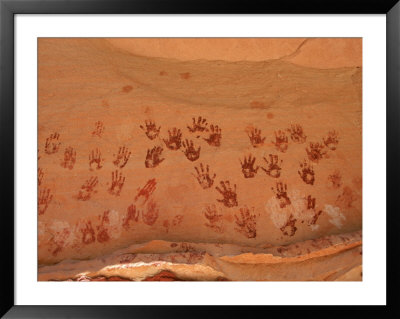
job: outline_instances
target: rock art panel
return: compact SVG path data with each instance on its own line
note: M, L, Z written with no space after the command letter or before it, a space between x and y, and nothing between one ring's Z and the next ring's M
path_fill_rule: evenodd
M38 258L40 277L44 280L96 281L133 280L261 280L342 280L350 277L361 281L362 209L362 90L361 39L142 39L43 38L38 40L38 121L37 178ZM297 270L293 266L294 257L308 261ZM70 270L46 271L60 266L70 261ZM169 43L176 43L174 58ZM279 260L280 272L273 270ZM162 46L164 56L157 54Z

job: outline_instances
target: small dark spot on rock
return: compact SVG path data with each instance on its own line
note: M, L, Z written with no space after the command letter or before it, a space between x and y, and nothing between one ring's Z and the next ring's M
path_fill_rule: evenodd
M161 76L165 76L169 74L168 73L164 71L160 71L159 75Z
M251 101L250 103L250 107L253 108L265 108L265 104L263 102L257 101Z
M130 85L126 85L128 86L124 86L122 89L123 92L126 93L128 93L134 88Z
M192 75L188 72L184 73L181 73L180 76L182 79L189 79L191 76Z
M267 114L267 118L269 119L273 119L274 118L274 114L270 112L268 113Z

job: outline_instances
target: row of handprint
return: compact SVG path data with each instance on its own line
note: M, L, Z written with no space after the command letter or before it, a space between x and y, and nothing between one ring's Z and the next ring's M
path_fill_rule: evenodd
M298 173L301 179L307 184L314 185L315 175L312 162L316 163L324 157L328 150L335 150L338 144L338 137L337 132L331 130L322 142L310 143L305 150L308 157L300 163ZM199 160L201 147L195 147L194 142L188 139L182 142L182 133L180 129L174 128L168 131L168 138L163 138L166 147L171 150L178 150L183 146L183 152L189 161ZM113 163L117 169L111 173L111 182L108 193L119 197L126 179L120 170L127 164L131 154L127 147L122 146L114 156ZM211 125L209 130L206 118L198 117L197 121L193 117L191 126L187 126L189 133L204 132L210 132L209 138L204 138L210 146L218 147L221 143L222 131L217 125ZM267 175L273 178L280 178L283 160L274 154L269 154L268 158L263 157L266 166L261 168ZM216 187L217 191L221 193L224 199L217 199L227 207L232 207L237 205L235 185L232 189L228 181L221 181L221 187ZM216 174L211 174L209 165L204 166L201 162L199 167L194 167L197 174L196 179L203 189L209 188L213 185ZM163 148L159 145L148 149L144 163L146 168L154 168L164 161L162 157ZM261 166L255 165L256 159L252 154L240 161L242 173L245 178L254 178ZM83 183L77 195L77 199L85 201L90 199L98 182L98 178L94 176ZM59 133L54 133L47 137L44 150L46 154L50 155L58 152L61 144ZM290 135L291 140L295 143L305 143L307 138L301 125L295 124L286 130ZM102 168L103 162L101 151L97 148L89 153L88 164L90 170L98 170ZM275 131L275 139L273 143L280 152L285 153L288 148L288 138L283 130ZM76 151L69 145L64 152L64 158L60 165L65 168L73 169L76 159ZM52 197L49 189L41 189L39 195L39 215L44 214ZM157 127L153 121L146 121L145 126L139 125L151 141L159 136L161 127ZM251 145L256 148L263 145L266 137L262 137L262 131L254 127L248 134ZM101 137L104 131L104 124L100 121L95 123L95 128L91 135ZM38 186L42 184L44 173L43 168L38 168Z
M200 160L193 168L192 174L202 189L210 189L214 186L220 197L215 199L229 210L240 205L239 211L235 212L235 230L243 234L247 238L255 238L257 234L254 207L248 207L239 201L237 194L237 185L232 183L228 180L221 180L217 186L214 182L218 174ZM206 119L200 117L192 119L192 124L187 126L188 133L193 137L184 139L181 129L173 128L168 131L168 135L161 140L169 150L174 151L181 149L188 160L192 162L199 160L201 148L195 146L194 138L200 138L201 134L210 134L204 140L212 147L218 148L222 142L222 129L217 125L212 124L209 129ZM288 186L278 179L281 175L283 159L282 155L272 154L262 158L264 165L256 165L257 158L251 154L239 160L243 178L247 179L254 178L260 169L268 176L276 181L275 186L271 188L280 208L283 209L291 205L293 200L288 192ZM155 189L156 179L152 178L147 183L136 195L134 203L128 206L121 224L125 230L129 229L131 222L138 222L141 215L145 225L153 226L159 215L159 209L156 203L151 200L147 201ZM297 173L299 177L305 184L314 185L315 177L313 166L326 156L328 151L336 150L338 143L338 134L331 130L321 142L309 143L305 150L305 158L299 164ZM110 195L120 196L125 182L124 170L132 153L127 147L121 146L115 154L112 163L116 168L111 173L111 181L107 190ZM109 210L103 217L99 218L100 224L94 228L89 220L75 227L82 236L81 240L83 244L90 244L96 241L105 242L110 236L107 231L107 225ZM295 124L284 130L276 131L273 143L277 151L284 153L288 150L289 142L288 134L293 143L302 144L306 143L307 138L301 125ZM223 232L223 215L217 205L211 204L204 208L204 218L208 221L203 224L218 234ZM49 188L43 186L45 171L39 167L38 172L39 195L38 200L38 215L44 215L54 196ZM87 201L91 199L99 183L98 176L92 176L85 181L74 196L79 201ZM164 148L158 144L147 150L144 162L144 167L150 169L155 168L166 159L161 157ZM323 210L316 210L316 199L309 195L305 198L304 210L310 213L310 217L306 221L307 226L314 227ZM88 169L94 172L103 169L104 160L100 151L97 147L88 153ZM59 133L53 133L46 139L44 151L46 157L59 152L61 145L61 139ZM160 139L161 127L156 125L155 121L147 121L142 125L138 126L143 130L146 137L153 142L156 138ZM64 152L64 157L60 164L64 169L73 170L76 160L76 152L73 147L67 146ZM254 128L248 132L248 137L251 147L258 148L263 146L266 138L260 129ZM290 213L287 219L279 228L285 236L292 236L297 232L296 219ZM164 220L163 225L168 233L169 228L180 224L185 216L177 214L172 220ZM97 121L91 136L101 138L105 130L104 123ZM72 230L68 229L61 233L61 238L71 234ZM329 177L336 183L340 177L334 174ZM139 205L137 201L141 197L145 198L144 206ZM58 252L61 247L58 243L54 251ZM95 229L99 231L95 237ZM157 174L152 169L152 175Z

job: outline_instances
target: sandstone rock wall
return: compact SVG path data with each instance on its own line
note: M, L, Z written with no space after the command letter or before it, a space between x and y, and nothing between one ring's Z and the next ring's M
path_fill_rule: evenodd
M196 44L203 47L196 56L191 50L156 50L130 39L39 39L38 155L38 244L40 265L56 263L66 259L82 259L99 257L131 245L157 240L172 242L202 243L254 247L274 247L362 230L362 96L361 39L317 39L288 41L285 45L276 40L275 49L268 50L265 40L257 46L257 41L235 44L241 49L223 59L211 60L224 52L223 44L206 55L213 42ZM252 48L249 43L258 49L256 55L242 58L244 53ZM180 49L190 45L181 38ZM168 48L167 40L158 40ZM232 43L226 42L226 48L232 48Z

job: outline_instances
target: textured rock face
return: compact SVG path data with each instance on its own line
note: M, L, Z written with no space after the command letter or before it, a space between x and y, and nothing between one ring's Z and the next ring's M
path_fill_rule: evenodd
M224 53L223 39L217 50L211 51L213 41L197 40L198 46L204 48L194 55L191 49L183 50L186 39L180 39L180 51L167 50L162 58L149 42L127 39L39 39L38 199L38 224L39 280L76 280L80 278L152 280L360 280L362 208L362 102L361 39L334 40L270 39L271 49L267 50L264 42L227 39L225 48L231 48L234 41L239 49L224 60L210 60ZM91 259L79 263L71 274L63 270L67 259ZM121 264L120 257L134 253L135 258ZM94 267L89 275L81 273L89 264ZM257 55L246 57L245 52L256 48ZM295 271L294 263L304 268L300 274ZM106 266L111 267L111 272L98 272ZM289 248L298 252L285 256ZM158 40L161 47L169 41Z

